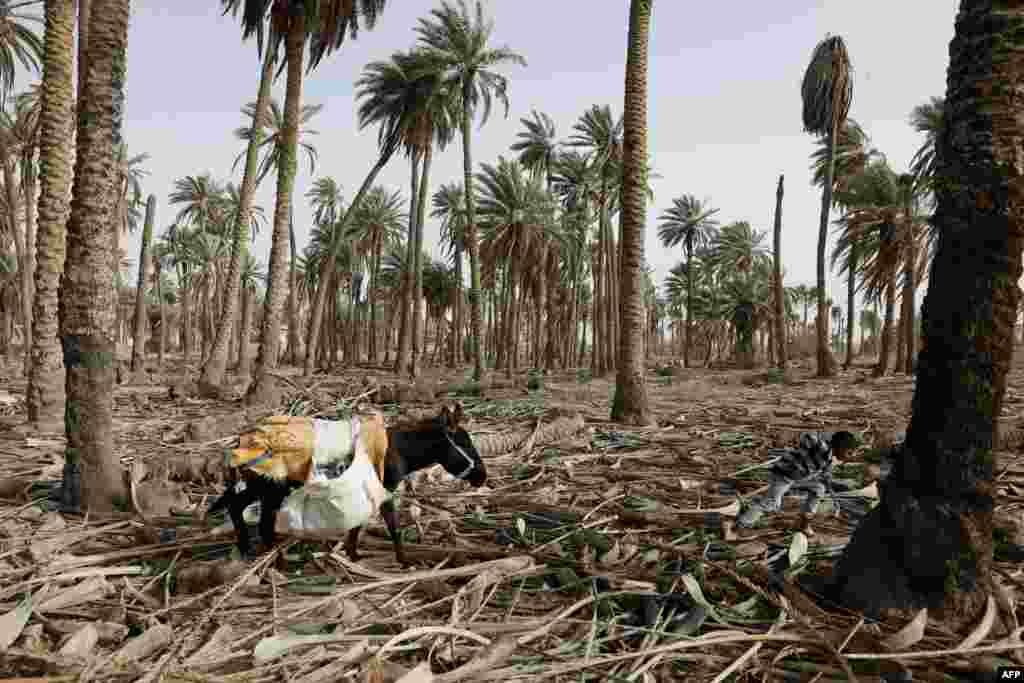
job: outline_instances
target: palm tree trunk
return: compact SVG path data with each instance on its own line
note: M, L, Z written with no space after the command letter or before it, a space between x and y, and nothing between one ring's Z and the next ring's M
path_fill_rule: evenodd
M289 237L290 251L289 274L289 290L287 303L288 309L288 364L297 365L298 361L299 333L299 326L296 290L298 286L297 277L297 253L294 224L294 202L292 202L289 214Z
M253 198L255 194L258 148L263 138L263 121L269 108L270 90L276 53L268 45L261 70L254 115L247 146L245 165L239 195L239 206L234 225L232 248L224 296L224 310L218 325L214 344L209 359L203 369L199 384L201 392L218 391L223 381L227 363L227 339L231 332L231 321L236 317L239 298L241 272L248 246L248 238Z
M411 343L411 334L414 300L414 275L418 197L420 166L420 155L416 152L410 159L410 206L406 244L406 260L404 265L401 321L399 331L398 351L396 356L395 373L399 375L408 369Z
M847 291L847 333L846 337L847 341L846 358L844 364L844 369L849 369L853 362L854 354L853 345L854 337L855 303L856 275L858 256L858 250L856 242L852 242L850 246Z
M30 371L32 320L32 273L28 270L27 247L24 234L17 224L17 209L19 200L14 172L14 161L9 151L4 147L2 161L4 185L9 212L9 228L13 234L19 279L20 295L20 310L23 328L24 371L27 375Z
M461 247L457 244L455 248L455 276L456 282L454 296L454 316L452 351L448 367L457 368L461 362L463 355L463 334L464 320L463 301L464 297L463 288L463 257Z
M73 38L75 18L73 0L48 0L45 4L45 28L41 106L39 117L39 154L41 191L38 206L37 265L34 275L33 330L26 396L28 419L40 432L57 432L64 426L65 400L65 376L62 352L59 340L58 294L66 254L66 226L69 213L68 198L72 180L71 151L72 143L69 131L73 124L72 110L73 96Z
M428 142L424 147L423 158L416 215L416 240L414 258L414 276L413 299L415 314L411 328L413 341L410 365L410 376L414 379L418 376L421 350L426 354L426 320L421 314L420 309L423 300L422 275L423 229L427 196L429 185L429 176L432 159L432 144ZM421 339L420 324L424 326Z
M239 334L237 368L236 375L243 380L249 377L251 370L251 356L249 352L250 338L252 326L252 314L255 302L254 303L255 292L248 288L243 288L240 295L243 296Z
M164 368L164 355L167 351L167 317L164 302L164 272L159 258L154 260L154 268L157 281L157 303L160 314L160 344L157 348L157 366L162 372Z
M908 375L913 374L916 360L915 345L916 334L915 329L915 295L916 285L915 281L916 247L912 233L908 238L904 272L903 305L905 324L905 371Z
M67 228L67 262L60 295L61 342L67 370L66 386L67 396L66 423L67 448L66 493L74 492L74 466L81 466L81 504L90 511L109 511L128 504L128 494L113 439L112 399L114 383L115 342L113 328L116 316L110 247L113 200L107 171L114 162L120 140L123 109L129 0L95 0L88 54L89 65L83 96L79 103L76 165L70 218ZM73 493L64 501L74 507L79 499Z
M141 240L135 308L135 321L133 345L130 368L132 372L140 371L144 362L145 333L147 320L145 301L146 285L148 281L149 269L149 247L155 218L156 204L156 196L151 194L147 200L145 219Z
M880 338L880 344L878 362L872 374L876 377L884 376L887 370L889 354L893 337L893 332L895 301L895 291L896 285L895 276L893 273L886 284L884 318Z
M466 241L469 252L470 268L470 290L469 294L471 329L474 369L473 380L479 382L483 374L482 340L483 332L479 243L475 212L475 194L472 173L473 169L471 147L471 106L473 101L470 81L464 78L462 95L463 105L461 128L463 148L464 174L464 194L467 214Z
M785 315L784 292L782 275L781 252L782 208L784 192L784 175L780 174L777 187L773 242L774 300L774 319L772 328L774 345L775 361L776 366L785 371L787 364L787 355L785 329Z
M858 526L838 563L832 592L849 608L874 613L890 608L900 610L928 605L953 632L979 620L992 593L994 478L1000 467L994 452L998 442L1000 416L1013 354L1012 331L1020 295L1022 234L1019 194L1013 189L1022 173L1018 142L1024 135L1024 121L1015 115L1016 105L998 84L1019 78L1024 43L1019 32L1019 10L1003 4L962 0L951 45L944 132L936 178L957 180L936 185L937 206L933 220L940 236L922 312L924 341L918 358L912 412L905 443L881 492L881 500ZM987 131L982 136L961 131Z
M817 377L835 377L835 366L829 345L827 323L829 313L826 294L826 249L827 245L829 216L832 204L835 167L835 150L838 120L833 122L828 138L828 155L822 197L817 250L817 316L816 321L817 343Z
M623 254L620 273L621 295L620 307L621 331L616 386L611 413L611 420L640 425L652 423L646 388L642 338L644 321L643 280L646 206L647 130L647 85L648 43L651 7L650 0L632 0L627 48L623 146L622 236Z
M268 372L277 368L280 344L281 321L287 274L285 264L288 248L288 225L296 172L296 156L302 82L302 67L306 34L304 22L294 18L286 36L287 76L282 135L282 152L279 166L271 250L268 272L268 285L265 299L260 342L253 385L248 394L252 403L262 403L269 397Z
M904 361L905 343L906 337L904 332L906 319L906 304L902 300L895 328L896 346L896 361L894 365L894 372L903 372L905 365Z

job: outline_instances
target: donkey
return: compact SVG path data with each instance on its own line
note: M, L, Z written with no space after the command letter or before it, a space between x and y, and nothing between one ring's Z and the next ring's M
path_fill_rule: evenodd
M452 409L444 405L438 416L384 429L382 420L362 418L354 430L367 449L375 471L387 491L394 492L400 482L414 472L439 463L453 477L467 481L474 487L482 486L487 480L486 468L468 433L461 425L463 410L459 403ZM237 533L237 545L243 557L251 557L249 534L243 516L244 508L258 500L261 504L259 531L261 540L268 549L274 545L276 515L289 493L303 485L308 468L282 478L268 476L244 465L233 469L236 477L228 481L226 491L210 506L207 515L226 507ZM401 564L406 564L402 547L399 511L395 500L389 497L379 508L393 543L396 559ZM346 554L355 562L362 558L357 549L361 525L349 530L345 543ZM245 482L244 488L238 486L238 478Z

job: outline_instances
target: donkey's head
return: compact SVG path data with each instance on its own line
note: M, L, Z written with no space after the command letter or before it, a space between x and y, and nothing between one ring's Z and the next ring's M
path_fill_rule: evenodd
M443 406L437 419L437 423L444 437L447 448L438 460L444 469L454 477L468 481L473 487L478 487L485 483L487 475L485 466L469 434L461 425L463 412L461 404L456 403L453 408Z

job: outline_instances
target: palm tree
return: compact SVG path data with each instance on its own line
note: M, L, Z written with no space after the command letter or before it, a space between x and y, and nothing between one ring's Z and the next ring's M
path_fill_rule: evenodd
M692 294L692 270L689 266L692 260L694 248L702 248L710 244L716 233L718 222L711 217L720 209L712 209L708 203L698 200L692 195L684 195L673 200L673 206L659 216L658 234L663 246L671 248L683 244L686 255L687 283L686 316L684 350L684 367L690 367L690 357L693 301Z
M288 235L292 196L295 178L305 43L310 40L310 58L308 70L314 69L324 55L340 47L347 35L356 36L361 18L367 28L372 29L387 0L309 0L300 4L276 0L271 7L267 0L244 0L243 23L247 30L255 30L261 44L264 27L264 14L270 9L270 49L275 50L283 42L284 48L282 69L287 67L287 75L282 136L282 153L279 164L267 289L261 326L261 334L254 381L247 396L251 402L262 403L269 397L268 372L277 366L285 277L284 263L288 245Z
M210 393L220 388L227 365L228 343L237 308L243 268L247 262L247 227L251 220L254 197L257 185L257 162L258 150L263 140L263 125L271 98L270 90L274 64L276 60L276 50L269 47L263 55L256 101L252 104L251 123L246 139L247 144L242 182L238 194L237 210L233 217L231 253L225 285L223 307L210 353L201 373L199 388L202 393ZM229 11L235 17L244 0L221 0L226 15ZM243 42L262 25L262 15L258 23L243 21ZM250 294L245 292L245 306L250 304ZM263 51L261 45L257 54Z
M527 60L507 47L489 48L488 40L493 30L493 21L486 20L480 0L475 2L475 13L471 14L466 0L459 0L455 3L442 0L441 7L431 10L430 19L420 19L417 30L426 68L444 76L447 92L457 93L462 105L461 121L467 226L466 239L470 261L470 310L474 364L473 379L479 381L483 373L482 342L483 329L478 234L475 212L475 191L472 178L471 121L482 106L481 126L488 120L493 98L504 104L506 117L508 113L507 79L494 69L508 62L525 66Z
M115 340L113 334L115 315L113 293L110 285L114 277L110 255L110 225L114 218L114 199L106 170L114 167L121 138L129 0L94 0L88 56L90 67L79 109L76 162L70 218L67 228L67 261L60 294L61 339L67 371L67 408L66 412L67 460L70 469L81 466L81 502L86 509L105 511L127 504L128 497L117 452L113 447L112 402L114 379ZM66 490L74 491L73 480L66 469ZM77 505L77 495L65 502Z
M643 335L645 321L643 300L644 256L648 158L647 151L647 86L648 44L652 0L632 0L628 35L624 113L622 195L622 260L620 273L621 293L620 321L621 331L616 388L611 411L611 420L643 425L653 422L646 393Z
M915 609L923 604L939 609L945 626L955 631L980 618L990 594L993 542L994 479L998 464L994 452L1012 356L1012 329L1020 296L1017 282L1022 271L1020 198L1013 189L1019 169L1019 141L1024 134L1024 124L1003 87L975 88L973 83L1018 83L1021 75L1015 58L1024 50L1024 41L1003 5L963 0L957 15L948 71L946 129L939 141L936 191L937 207L932 221L940 235L923 308L923 347L918 359L911 417L903 445L877 504L860 523L835 567L832 595L849 608L874 613L884 609ZM986 131L985 135L964 135L958 131Z
M553 120L546 114L532 110L532 120L524 118L520 119L525 129L517 134L519 140L511 145L510 150L519 153L518 160L523 167L530 170L536 177L543 177L546 183L545 187L548 194L552 193L553 173L559 147L556 137L556 130ZM538 278L539 286L539 300L537 304L538 315L547 308L552 314L555 310L549 305L548 278L546 272L549 260L555 258L555 253L549 244L549 240L545 239L539 243L538 268L544 273ZM551 367L554 357L554 336L549 328L545 343L538 338L538 350L543 349L543 371L547 372ZM543 334L543 326L538 324L538 334Z
M835 364L828 345L825 279L829 215L832 205L835 171L835 152L838 132L847 116L852 98L852 83L850 61L842 37L828 36L816 46L802 83L803 124L806 131L819 137L826 136L829 153L823 188L818 240L817 261L818 313L816 321L818 377L835 376Z
M29 422L42 432L57 432L63 427L65 414L65 376L61 346L59 342L58 293L66 252L66 231L72 175L71 156L72 143L70 136L74 96L72 76L74 18L74 0L48 0L45 4L45 36L39 120L40 195L38 200L37 263L34 273L31 360L29 364L26 399Z
M917 132L925 134L925 139L921 146L915 154L911 162L912 173L921 181L928 182L933 177L939 161L937 155L939 148L939 142L944 132L944 118L945 102L943 97L933 97L926 103L915 106L910 115L910 124Z
M377 361L377 298L380 292L379 280L382 254L391 247L400 243L401 229L406 218L402 210L404 199L399 191L389 192L384 187L375 186L362 203L352 222L350 238L358 245L357 249L366 256L370 282L367 292L367 300L370 316L370 328L368 354L372 363Z
M259 148L265 148L257 170L256 187L260 184L270 171L277 169L283 154L284 142L284 118L282 110L277 100L271 97L266 112L266 121L260 126L266 128L266 135L259 144ZM292 203L288 223L290 254L289 266L288 309L288 340L287 351L289 362L294 364L297 359L299 336L296 303L296 290L298 286L296 272L298 258L293 217L294 211ZM304 152L309 163L310 173L314 173L317 159L317 149L304 139L308 136L317 135L318 131L305 127L313 117L322 111L323 104L302 105L299 116L298 149ZM237 128L234 132L236 138L248 143L255 128L251 123L250 126ZM242 108L243 115L251 121L255 115L258 103L252 102ZM236 157L232 168L235 168L247 152Z
M145 303L146 284L148 280L148 270L150 263L149 253L156 208L156 196L151 194L147 199L145 221L141 240L136 297L134 330L131 360L131 372L140 371L144 360L144 339L147 319Z
M522 299L516 297L516 287L525 294L522 278L527 263L536 262L540 246L544 240L550 201L538 178L528 178L521 164L500 157L497 166L484 163L476 177L479 187L479 218L482 230L481 251L490 257L484 260L492 262L502 261L506 263L506 301L503 319L505 344L499 346L496 368L504 367L509 378L516 365L515 342L519 326L515 324Z
M598 217L597 261L595 265L595 329L601 329L601 333L595 336L595 372L602 374L615 366L614 344L609 341L617 338L616 280L618 273L610 216L616 194L615 189L623 175L621 165L623 119L613 117L610 107L594 105L583 114L573 128L575 132L569 142L569 146L585 148L591 152L599 179L596 198Z
M431 217L441 219L440 233L441 244L448 252L454 266L454 311L453 332L448 363L450 368L455 368L462 353L462 331L463 327L462 304L463 255L465 248L466 216L464 192L461 183L453 182L441 185L432 198L432 206Z
M833 207L844 207L843 202L852 179L858 176L879 153L871 147L869 138L858 122L852 118L848 118L840 126L832 156L834 160L833 185ZM847 274L847 306L851 316L855 315L855 299L856 279L861 248L856 242L851 242L842 250L833 250L832 265L841 259ZM827 138L821 138L812 156L813 183L824 188L829 166L830 146ZM846 357L843 368L849 368L853 360L853 335L852 326L848 326Z
M776 365L784 371L787 365L787 351L785 327L785 309L781 254L782 206L784 191L784 175L780 173L776 193L776 206L774 220L773 245L773 285L772 289L774 309L773 331L775 338Z
M415 137L409 123L423 113L424 96L420 88L412 85L422 76L421 85L429 85L428 96L433 87L431 83L438 74L418 59L413 59L408 55L396 53L392 59L370 63L364 69L364 75L360 78L358 95L362 100L358 110L359 128L374 124L380 125L378 139L379 157L360 187L334 233L335 241L327 248L323 266L331 273L346 246L346 227L378 175L403 143L407 153L412 151L410 144ZM326 308L328 278L320 278L309 317L304 372L307 376L312 373L321 324ZM417 194L414 190L410 199L410 214L414 212ZM415 222L410 215L410 225ZM428 124L428 119L419 119ZM417 73L409 72L413 67Z

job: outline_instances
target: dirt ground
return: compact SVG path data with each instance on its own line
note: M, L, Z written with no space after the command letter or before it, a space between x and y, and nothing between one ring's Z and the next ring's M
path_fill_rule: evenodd
M58 513L48 499L61 475L63 440L26 431L20 367L0 367L0 675L51 676L50 680L280 681L550 681L792 680L873 680L901 654L917 680L956 680L966 668L1014 664L1022 648L1015 610L1023 573L1016 563L999 562L999 617L986 619L969 635L949 633L940 623L867 623L857 615L824 611L771 574L826 573L860 517L876 500L878 468L860 452L836 473L857 485L852 497L820 508L809 534L797 533L798 497L787 497L782 511L743 531L732 528L740 503L765 485L767 447L791 445L802 430L845 429L862 434L868 445L883 443L906 426L914 380L901 374L873 380L866 361L832 380L815 380L810 362L795 362L785 379L772 372L728 369L649 370L649 392L658 425L634 430L607 421L614 377L591 379L586 371L550 374L532 391L524 374L507 383L499 374L480 390L436 368L395 402L376 406L388 417L435 412L443 402L461 401L488 468L488 484L475 490L433 467L399 492L411 567L397 565L383 523L376 517L361 537L362 561L352 563L338 545L290 540L250 563L232 560L232 534L201 523L193 514L222 489L217 479L221 451L247 422L269 412L335 417L372 398L372 388L395 383L383 369L358 368L304 382L295 371L281 370L282 405L261 413L235 398L199 399L181 379L155 372L127 376L115 393L117 453L134 474L135 506L148 512L87 517ZM1024 473L1015 451L1001 452L999 515L1012 521L1020 517ZM1002 432L1024 428L1024 363L1018 360L1009 382ZM439 387L479 393L443 393L431 399Z

